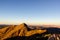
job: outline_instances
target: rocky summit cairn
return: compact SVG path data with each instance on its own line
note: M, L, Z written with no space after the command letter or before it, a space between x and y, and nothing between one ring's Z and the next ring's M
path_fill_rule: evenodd
M27 37L38 33L39 34L46 32L46 30L39 30L35 29L37 30L32 30L29 28L28 27L25 23L15 26L6 27L1 29L0 30L0 40L2 40L13 37L18 36L22 36L20 37L24 36L28 36Z

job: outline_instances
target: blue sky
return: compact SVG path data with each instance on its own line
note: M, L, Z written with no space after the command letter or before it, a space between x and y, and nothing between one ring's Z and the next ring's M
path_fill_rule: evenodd
M60 0L0 0L0 24L15 24L24 23L24 22L28 24L28 23L31 24L60 24Z

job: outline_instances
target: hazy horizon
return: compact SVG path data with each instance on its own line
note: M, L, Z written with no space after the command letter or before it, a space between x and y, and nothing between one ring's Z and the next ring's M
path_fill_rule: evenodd
M49 24L56 25L60 25L60 0L0 0L0 24L18 24L22 23L33 24L38 24L36 25L43 24Z

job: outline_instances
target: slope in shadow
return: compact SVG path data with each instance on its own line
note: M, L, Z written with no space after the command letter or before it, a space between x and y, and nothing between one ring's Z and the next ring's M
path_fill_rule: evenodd
M60 28L54 28L50 27L52 28L46 28L47 32L53 34L60 34Z
M45 37L41 37L43 36L39 34L35 34L33 35L28 37L24 36L20 37L22 36L18 36L5 39L6 40L47 40L49 38L47 37L43 38Z

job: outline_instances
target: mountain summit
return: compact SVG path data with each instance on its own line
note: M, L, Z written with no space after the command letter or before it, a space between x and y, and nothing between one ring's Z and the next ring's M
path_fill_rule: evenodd
M22 24L15 26L13 25L9 27L7 27L0 29L0 40L2 40L13 37L18 36L22 36L20 37L25 36L30 36L38 33L39 34L46 32L46 30L39 30L35 29L37 30L32 30L29 28L28 27L24 22L23 24Z

